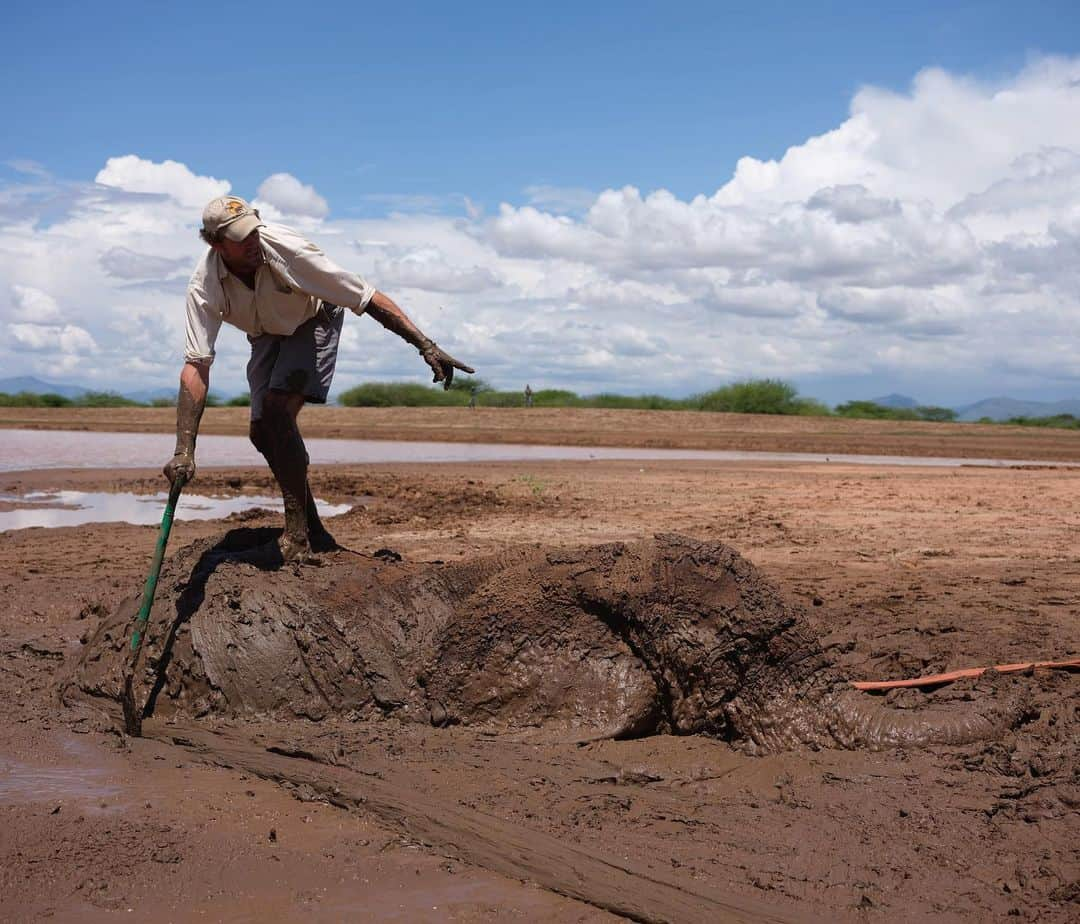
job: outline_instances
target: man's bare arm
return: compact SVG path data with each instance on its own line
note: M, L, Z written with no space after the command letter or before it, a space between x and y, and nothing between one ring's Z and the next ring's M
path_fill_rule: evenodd
M384 293L377 291L372 297L365 311L383 326L417 348L434 373L433 382L443 382L445 388L449 388L452 382L455 368L471 374L475 369L460 362L441 349L421 332L398 305Z
M209 364L186 362L181 373L177 404L177 436L174 456L164 468L164 473L171 483L180 478L185 482L192 480L196 471L194 459L196 438L209 387Z

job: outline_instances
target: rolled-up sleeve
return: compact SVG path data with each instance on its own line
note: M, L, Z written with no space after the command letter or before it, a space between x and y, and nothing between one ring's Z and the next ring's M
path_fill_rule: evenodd
M186 340L184 357L186 362L210 365L214 361L216 339L222 323L221 313L210 304L204 287L200 280L193 278L188 286L186 304Z
M284 265L288 275L301 291L336 305L349 308L358 315L365 311L377 289L357 274L345 270L328 257L319 247L288 229L278 226L264 229L264 254L268 251L275 254Z

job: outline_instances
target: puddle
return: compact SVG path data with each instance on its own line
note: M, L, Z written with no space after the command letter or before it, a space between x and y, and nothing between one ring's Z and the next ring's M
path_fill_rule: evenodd
M970 458L881 456L870 455L661 449L333 439L308 439L306 443L312 463L428 463L551 460L649 460L658 461L699 460L724 462L741 461L866 464L871 465L953 466L970 465L1001 467L1020 465L1052 466L1072 463ZM126 433L0 429L0 472L35 470L49 468L159 468L172 454L175 438L168 434ZM200 466L265 466L265 462L244 437L200 435L197 460Z
M103 800L119 795L122 787L106 781L114 775L109 769L100 765L101 756L91 749L73 742L63 745L64 756L76 762L56 765L36 765L0 755L0 804L62 803L74 800Z
M61 802L73 799L103 799L120 794L120 787L104 782L108 774L104 770L71 766L67 767L50 767L36 766L0 758L0 803L15 804L42 802Z
M0 494L0 532L31 527L50 527L73 526L98 522L123 522L140 525L156 525L160 523L167 498L166 492L150 495L126 493L66 491L34 492L22 495ZM282 511L281 498L269 496L247 495L230 497L182 494L174 517L178 520L196 520L217 519L255 508L261 508ZM348 504L333 505L316 498L316 504L322 517L331 517L347 512L352 506Z

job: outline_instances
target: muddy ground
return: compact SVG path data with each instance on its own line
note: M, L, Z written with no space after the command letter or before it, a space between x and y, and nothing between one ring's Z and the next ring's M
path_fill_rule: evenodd
M563 745L383 719L314 723L191 722L180 728L151 718L146 739L122 737L92 708L59 708L55 691L74 668L99 616L140 588L157 529L113 524L0 533L0 698L0 918L7 920L459 920L601 921L617 919L608 909L673 920L1076 920L1080 913L1080 779L1078 775L1080 676L1049 672L1022 680L1033 705L1024 725L997 741L916 751L798 751L754 758L722 741L689 735ZM358 506L331 523L340 541L361 553L389 549L412 561L457 561L519 545L578 546L673 531L730 544L763 569L824 636L830 657L854 676L872 679L912 676L967 666L1080 655L1080 471L1068 469L917 469L816 465L594 462L326 468L313 473L317 495ZM114 471L0 475L2 491L55 487L147 491L161 487L153 473ZM173 548L234 529L276 525L275 517L254 515L235 522L177 523ZM266 493L267 472L201 471L203 491ZM978 682L967 686L889 695L898 707L994 695Z

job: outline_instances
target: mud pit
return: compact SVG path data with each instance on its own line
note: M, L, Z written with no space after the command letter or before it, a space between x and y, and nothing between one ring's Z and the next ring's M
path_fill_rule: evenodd
M0 535L6 617L0 622L1 771L91 774L108 792L0 797L0 919L227 919L344 920L361 909L373 919L610 921L616 915L679 921L848 919L1073 921L1079 899L1080 686L1075 675L1049 672L859 698L894 715L986 716L1018 697L1022 722L986 740L921 748L786 748L748 757L754 739L727 731L571 743L580 733L557 715L535 726L526 712L458 716L468 723L432 727L428 690L413 690L422 707L378 703L312 721L284 708L258 713L195 695L179 710L163 688L140 741L116 736L120 712L97 696L57 711L54 692L82 661L101 619L141 586L155 529L116 524ZM388 575L440 572L491 557L526 540L551 549L639 542L659 529L730 543L762 568L820 645L825 667L841 678L896 678L1001 662L1076 656L1080 577L1074 542L1080 510L1080 472L1039 470L883 471L838 467L683 464L662 468L596 462L588 465L347 468L319 471L319 490L332 500L360 502L335 525L340 539L367 554L389 546L406 558L346 556ZM50 474L6 489L159 490L158 472ZM160 590L175 602L199 559L232 523L180 523L172 548L202 550ZM233 532L237 547L208 576L204 604L241 568L254 568L267 593L281 590L247 548L267 532ZM200 473L207 490L266 492L269 476L264 470ZM303 582L334 592L335 578L306 568ZM277 526L277 516L241 520L244 526ZM536 546L510 555L519 564L535 554Z
M167 563L136 672L136 700L144 714L322 720L334 715L362 719L381 714L438 726L461 724L495 733L534 731L546 740L589 740L703 733L764 753L799 747L882 747L962 743L996 737L1021 722L1026 710L1022 680L998 678L983 684L983 695L952 709L894 711L851 689L844 674L829 663L804 614L731 547L672 534L634 543L616 543L575 550L521 550L451 565L405 563L392 552L377 557L338 551L319 568L278 569L265 532L243 529L189 546ZM103 622L90 642L76 676L77 688L90 696L119 699L131 657L126 643L141 597L130 597Z

